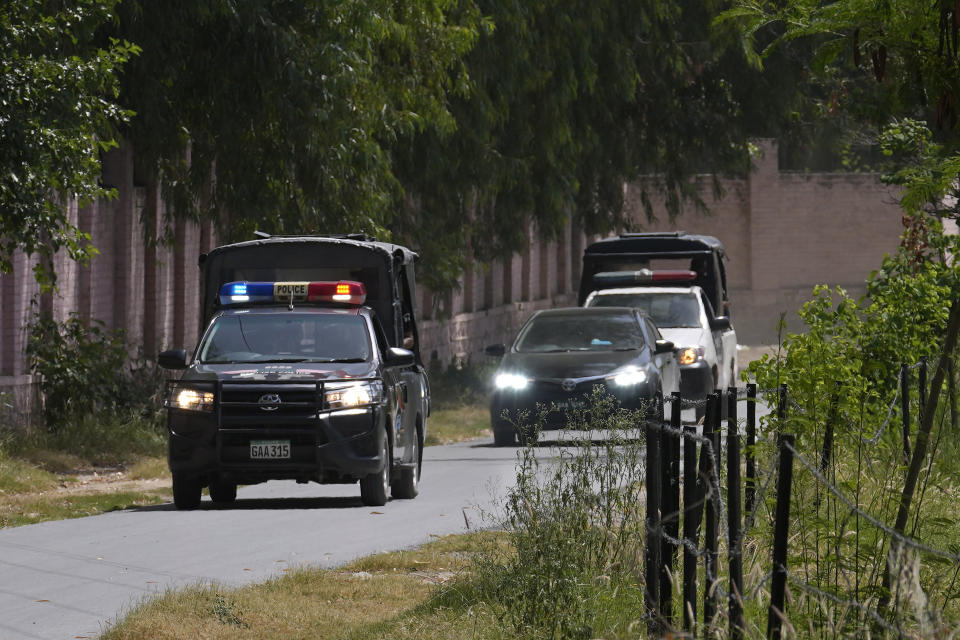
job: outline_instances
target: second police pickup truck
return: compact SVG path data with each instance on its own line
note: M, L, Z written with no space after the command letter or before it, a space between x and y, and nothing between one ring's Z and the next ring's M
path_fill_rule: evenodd
M214 502L232 502L238 485L281 479L327 483L359 483L363 504L383 505L389 497L410 498L417 496L430 398L413 311L414 289L413 265L417 255L402 247L359 236L329 237L270 237L222 247L201 258L203 335L193 354L181 349L161 353L161 366L184 370L179 379L169 384L167 398L169 455L175 506L188 509L198 507L205 486Z
M735 385L738 373L737 340L730 318L724 264L725 254L721 243L715 237L672 232L624 234L594 243L585 250L579 304L586 306L632 306L642 309L656 324L664 337L675 343L681 372L681 395L685 400L699 401L715 389ZM702 405L697 404L697 414L702 416Z

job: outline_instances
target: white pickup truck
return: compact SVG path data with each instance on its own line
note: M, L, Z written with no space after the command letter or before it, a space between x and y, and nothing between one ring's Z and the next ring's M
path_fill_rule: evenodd
M675 343L681 375L681 395L686 400L700 400L715 389L736 385L738 368L736 335L728 317L716 317L706 295L699 286L634 286L629 287L602 289L589 294L583 306L626 306L640 308L654 321L664 338ZM698 407L697 416L702 415L702 409Z

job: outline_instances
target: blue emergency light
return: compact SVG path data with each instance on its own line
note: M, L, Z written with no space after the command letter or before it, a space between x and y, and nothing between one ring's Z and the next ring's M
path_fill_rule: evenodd
M354 305L360 305L365 302L366 292L363 284L355 281L291 282L243 282L229 282L221 286L218 297L220 305L225 306L294 302L327 303Z
M225 305L259 303L268 303L274 301L274 282L234 282L225 284L220 288L219 299L221 305Z

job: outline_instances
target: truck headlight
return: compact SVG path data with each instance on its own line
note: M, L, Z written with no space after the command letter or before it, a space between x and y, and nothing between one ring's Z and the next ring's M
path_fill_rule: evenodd
M529 381L526 377L517 374L509 373L500 373L495 377L494 382L497 389L503 389L522 390L528 385Z
M646 382L647 376L644 370L635 368L629 368L615 374L606 379L612 380L615 385L621 387L633 386Z
M679 350L678 362L683 365L692 364L704 357L704 351L703 347L687 347Z
M173 386L167 399L166 406L171 408L188 411L211 412L214 407L214 393L211 391L204 391L186 387Z
M365 381L363 382L335 383L326 385L324 390L326 405L331 410L352 408L377 404L383 401L383 390L382 383L378 381Z

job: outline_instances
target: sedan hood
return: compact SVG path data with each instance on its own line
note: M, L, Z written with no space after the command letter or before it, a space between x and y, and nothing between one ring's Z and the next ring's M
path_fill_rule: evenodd
M512 372L539 379L555 379L597 377L605 375L629 363L643 364L648 358L646 350L637 350L625 351L578 351L551 353L510 353L506 355L500 367L501 371Z

